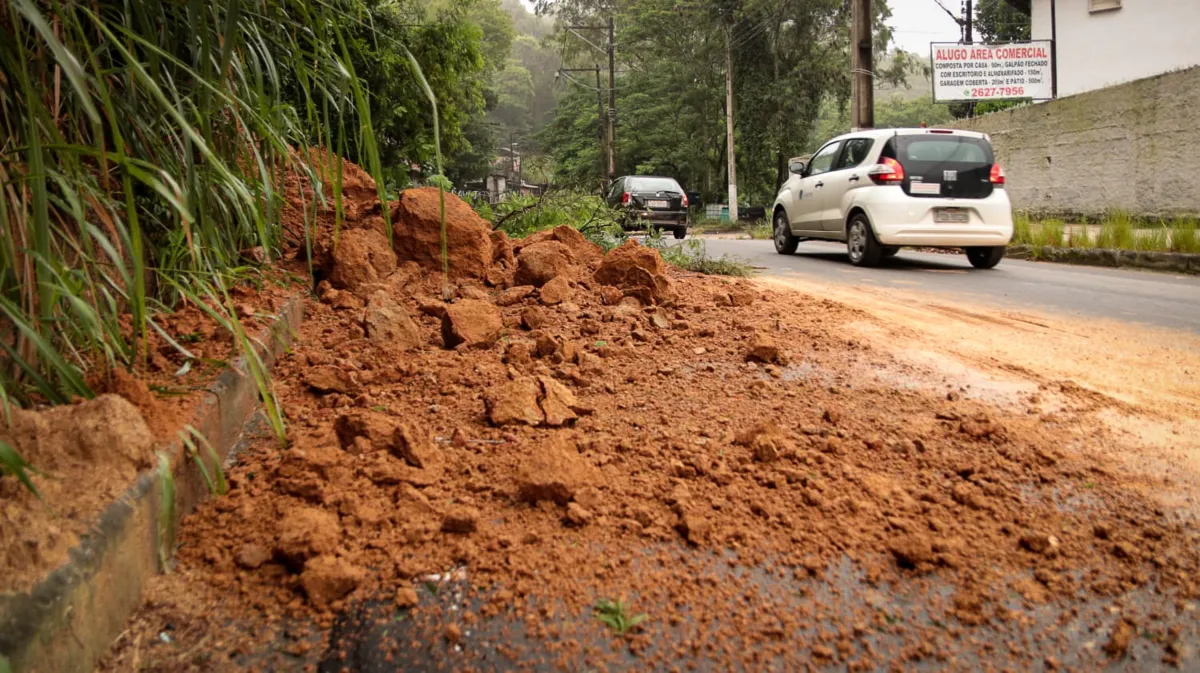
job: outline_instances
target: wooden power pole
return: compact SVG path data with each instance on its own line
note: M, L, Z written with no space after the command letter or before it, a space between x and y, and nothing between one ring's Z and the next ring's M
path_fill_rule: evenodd
M869 129L874 127L873 66L873 53L871 17L871 0L851 0L852 7L851 28L852 106L852 130Z
M736 223L738 219L738 194L736 174L736 165L734 141L734 107L732 59L731 27L727 25L726 32L727 61L726 76L726 101L728 176L728 185L729 213L730 221Z

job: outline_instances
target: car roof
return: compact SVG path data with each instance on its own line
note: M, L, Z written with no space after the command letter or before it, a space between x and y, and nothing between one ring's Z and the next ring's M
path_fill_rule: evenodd
M625 179L664 179L671 180L675 181L677 179L672 177L667 176L645 175L625 175L627 176L620 176Z
M830 142L852 138L870 138L875 139L891 137L895 135L947 135L990 140L987 135L979 132L956 129L934 128L894 128L892 129L869 129L843 134L830 139L825 142Z

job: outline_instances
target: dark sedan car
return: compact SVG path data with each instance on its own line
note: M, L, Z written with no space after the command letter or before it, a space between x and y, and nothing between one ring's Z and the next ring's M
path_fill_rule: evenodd
M626 214L624 225L627 230L648 227L672 230L676 239L685 239L688 226L688 198L684 190L674 178L649 176L626 176L614 180L606 196L609 206L623 210Z

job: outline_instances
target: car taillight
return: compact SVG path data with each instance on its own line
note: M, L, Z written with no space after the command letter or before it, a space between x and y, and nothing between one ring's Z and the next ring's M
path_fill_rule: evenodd
M624 192L622 196L622 204L624 205L629 203L631 199L631 197L630 193L626 192Z
M895 159L889 157L885 157L868 171L870 178L877 184L883 185L890 184L898 184L904 181L905 177L905 173L902 165Z
M1005 185L1006 181L1006 176L1003 169L999 163L994 163L991 168L989 179L992 184L997 185Z
M682 207L686 209L687 208L689 207L689 202L688 198L686 194L682 195L681 203Z

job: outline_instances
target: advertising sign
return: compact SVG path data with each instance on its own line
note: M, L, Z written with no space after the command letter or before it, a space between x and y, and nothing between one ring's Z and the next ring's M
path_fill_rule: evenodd
M1022 99L1048 100L1053 98L1053 75L1051 53L1051 40L1013 43L979 44L931 43L931 60L933 83L933 97L935 102L951 102L981 100Z

